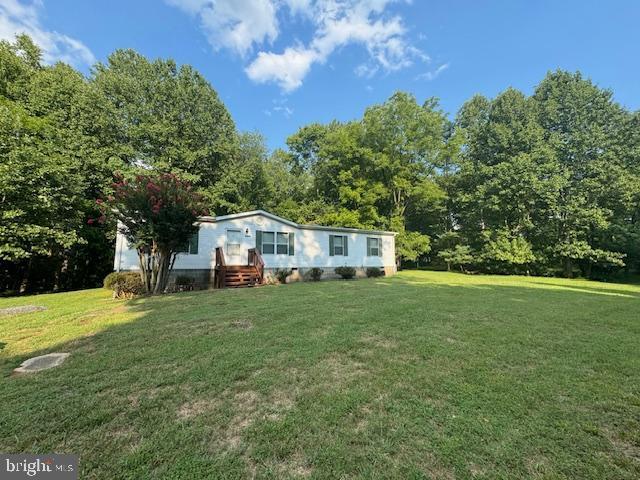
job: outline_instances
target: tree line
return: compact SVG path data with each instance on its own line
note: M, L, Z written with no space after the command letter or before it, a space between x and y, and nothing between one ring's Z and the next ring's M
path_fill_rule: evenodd
M468 100L451 120L433 97L421 102L408 93L397 92L384 102L367 108L360 120L306 125L286 140L286 148L269 152L260 134L240 132L214 89L195 68L168 60L149 60L131 50L117 50L85 76L64 63L44 66L39 48L24 34L0 46L0 290L18 292L95 287L112 268L115 224L91 221L102 214L95 201L112 193L115 172L129 178L146 171L176 174L193 185L211 213L218 215L261 208L297 222L396 230L399 263L485 272L604 278L637 271L640 266L640 113L629 111L613 100L611 91L599 87L579 73L551 71L528 96L512 87L491 99L478 95Z

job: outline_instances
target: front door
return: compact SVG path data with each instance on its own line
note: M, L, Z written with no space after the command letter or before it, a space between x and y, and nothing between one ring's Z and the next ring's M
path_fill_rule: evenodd
M237 229L227 229L226 254L228 258L227 263L232 265L240 263L241 250L241 241L242 237L241 230Z

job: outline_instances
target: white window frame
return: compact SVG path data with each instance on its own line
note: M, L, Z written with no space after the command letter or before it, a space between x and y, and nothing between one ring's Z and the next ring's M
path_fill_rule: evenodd
M262 234L262 238L261 253L263 254L272 255L276 253L277 236L275 231L263 231ZM272 245L273 249L273 252L265 252L264 248L265 244L270 245ZM270 234L274 235L273 236L273 241L271 242L265 242L265 237Z
M289 232L275 232L275 254L280 255L289 255ZM280 247L283 246L286 248L286 252L282 253L278 251L279 246ZM285 242L283 243L279 241L279 236L284 236L285 240Z
M178 249L176 253L178 254L191 255L197 255L198 253L198 248L194 253L191 248L193 244L192 241L192 237L196 237L199 242L199 229L198 232L194 233L187 242L185 246L180 249Z
M232 256L240 256L241 252L242 234L242 229L226 229L226 249L227 255ZM238 234L238 242L231 243L229 235L230 231ZM237 251L234 251L234 247L238 246L237 247Z
M345 240L346 236L342 235L334 235L333 244L333 256L345 256L344 252L344 248ZM340 245L338 246L336 241L338 240L336 239L340 239ZM339 247L340 249L340 253L336 252Z
M382 240L380 237L367 237L367 256L370 257L379 257L381 252ZM372 246L370 248L369 245L371 240L375 240L377 244L376 248ZM373 249L377 250L375 254L373 254Z

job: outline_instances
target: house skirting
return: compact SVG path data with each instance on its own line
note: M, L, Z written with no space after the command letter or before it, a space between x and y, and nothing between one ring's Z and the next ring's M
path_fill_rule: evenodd
M287 279L288 283L299 281L304 281L308 280L308 273L312 268L310 267L298 268L293 267L291 275ZM321 280L333 280L342 278L340 275L336 274L333 267L317 267L323 270ZM355 278L366 278L366 271L368 267L354 267L356 272ZM390 276L396 274L396 269L395 265L390 267L377 267L385 272L385 276ZM276 268L265 268L265 278L275 278L275 272L280 269Z
M187 277L193 280L193 289L206 289L213 288L215 273L215 269L175 269L170 273L169 284L169 289L172 290L176 289L176 279L179 277ZM293 271L287 280L288 283L308 280L308 273L312 267L299 268L293 267L288 269ZM321 280L333 280L342 278L334 272L334 267L324 267ZM275 275L276 271L283 268L264 268L265 281L275 281ZM385 267L377 267L385 272L385 276L390 276L396 273L396 266L387 266ZM356 278L366 278L366 271L368 267L354 267L356 271Z

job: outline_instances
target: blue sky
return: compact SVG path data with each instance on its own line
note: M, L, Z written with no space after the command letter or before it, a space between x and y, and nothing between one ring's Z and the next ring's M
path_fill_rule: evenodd
M465 100L477 92L491 97L511 85L529 94L549 69L579 70L603 87L613 89L616 100L632 110L640 109L640 1L555 0L452 1L410 0L114 0L101 2L81 0L0 0L0 38L10 38L18 31L30 33L43 48L47 62L63 59L88 74L92 62L103 61L116 48L132 48L149 57L171 57L179 63L190 63L206 76L228 107L240 130L261 131L271 148L278 147L301 126L315 121L346 120L360 117L367 106L384 100L397 90L411 91L420 101L433 95L440 98L443 109L453 115Z

